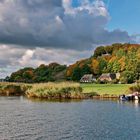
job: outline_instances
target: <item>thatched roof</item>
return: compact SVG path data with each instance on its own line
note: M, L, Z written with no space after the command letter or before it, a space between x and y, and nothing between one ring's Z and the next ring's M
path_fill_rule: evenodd
M105 73L107 74L102 74L99 78L99 80L104 81L105 80L110 81L116 79L116 74L112 73Z
M80 82L92 82L95 78L94 79L92 74L85 74L80 80Z

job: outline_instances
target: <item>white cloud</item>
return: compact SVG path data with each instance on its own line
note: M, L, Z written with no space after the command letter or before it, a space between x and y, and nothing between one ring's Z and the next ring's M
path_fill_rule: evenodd
M23 66L27 65L31 60L34 54L34 50L27 50L23 56L22 57L20 61L19 59L19 63Z
M65 10L65 14L71 14L75 15L76 14L80 11L88 11L89 14L93 14L95 16L103 16L107 17L109 15L105 5L103 1L96 0L92 2L91 2L88 0L82 0L79 6L77 7L72 7L72 0L63 0L63 6Z

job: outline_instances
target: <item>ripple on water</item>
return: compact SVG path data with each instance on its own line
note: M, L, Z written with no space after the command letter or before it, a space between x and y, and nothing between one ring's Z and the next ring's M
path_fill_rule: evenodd
M0 140L7 139L9 140L14 139L19 140L23 139L48 140L90 140L94 139L103 140L110 140L114 139L116 140L125 139L129 140L134 139L140 139L140 124L139 126L140 118L140 109L139 105L136 106L132 103L120 103L116 101L106 101L88 100L76 102L36 102L30 101L25 98L18 97L14 98L0 97Z

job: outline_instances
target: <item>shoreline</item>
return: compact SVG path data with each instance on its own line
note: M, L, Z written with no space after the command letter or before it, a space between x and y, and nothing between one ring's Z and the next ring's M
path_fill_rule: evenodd
M119 96L114 96L116 95L112 96L106 96L102 95L100 96L101 95L97 96L91 96L93 97L89 96L87 96L75 97L77 96L73 97L66 98L64 97L59 97L61 98L57 97L51 97L53 98L49 97L44 97L30 96L24 94L20 94L16 93L14 95L0 94L0 97L21 97L22 96L27 98L28 99L37 99L52 100L80 100L95 99L119 99Z
M102 85L96 84L88 85L84 86L79 83L69 82L62 82L58 83L44 83L34 84L16 83L0 83L0 96L24 96L28 98L33 98L46 99L44 100L51 99L60 99L58 100L64 99L69 100L74 99L78 100L85 99L119 99L119 95L120 97L124 92L127 96L128 92L126 94L124 89L126 89L130 86L126 85L125 88L123 88L121 87L125 85ZM116 94L117 89L119 89L119 93L117 92ZM121 93L123 93L122 94L118 94ZM88 90L87 88L88 86ZM104 90L104 94L103 92Z

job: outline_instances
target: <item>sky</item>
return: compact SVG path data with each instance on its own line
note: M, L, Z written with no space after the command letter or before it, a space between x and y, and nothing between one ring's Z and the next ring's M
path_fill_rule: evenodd
M56 62L69 65L80 59L90 57L93 53L94 49L98 46L102 45L106 45L119 42L120 43L139 43L140 25L139 27L140 19L140 10L139 6L140 4L140 0L0 0L0 78L4 78L5 76L9 75L20 68L27 67L36 67L42 64L47 64L52 62Z

